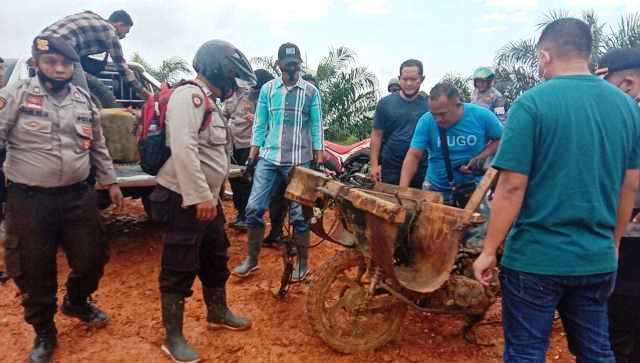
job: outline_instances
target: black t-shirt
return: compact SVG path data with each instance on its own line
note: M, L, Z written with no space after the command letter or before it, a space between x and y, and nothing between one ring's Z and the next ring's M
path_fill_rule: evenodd
M401 170L405 155L407 154L418 120L423 114L429 111L426 97L422 95L411 101L406 100L400 95L399 91L383 97L378 103L376 109L373 127L383 131L382 147L380 157L380 163L382 167L383 181L398 184ZM424 179L427 161L427 155L425 155L416 174L412 186L416 187L420 187Z

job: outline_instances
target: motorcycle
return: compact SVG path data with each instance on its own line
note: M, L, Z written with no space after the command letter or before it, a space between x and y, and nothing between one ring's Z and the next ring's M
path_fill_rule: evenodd
M324 154L325 158L325 169L329 175L337 180L349 185L360 186L368 185L370 182L367 177L369 172L370 148L370 138L348 145L342 145L325 140L325 150Z

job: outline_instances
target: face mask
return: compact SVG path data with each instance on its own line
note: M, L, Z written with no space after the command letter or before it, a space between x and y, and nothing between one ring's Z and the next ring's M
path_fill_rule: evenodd
M289 63L283 70L289 77L292 80L296 79L300 70L300 65L295 63Z
M72 78L69 78L65 80L59 80L51 78L46 75L41 71L37 71L38 79L52 91L54 92L58 92L64 89L71 82Z

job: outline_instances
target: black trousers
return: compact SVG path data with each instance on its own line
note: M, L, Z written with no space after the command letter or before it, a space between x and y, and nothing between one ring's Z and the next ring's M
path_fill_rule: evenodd
M109 257L107 241L103 237L101 221L97 206L97 198L95 190L85 183L59 188L35 188L22 185L8 183L6 260L7 271L21 291L25 320L36 328L51 326L56 309L57 276L56 255L58 246L62 247L71 269L66 284L67 294L72 302L80 302L96 291L106 263Z
M179 194L166 190L169 194L167 202L168 212L168 227L164 242L159 280L161 293L181 294L186 297L192 295L192 285L197 275L203 286L211 288L221 288L225 286L229 276L227 251L229 244L224 228L225 220L222 208L219 203L217 216L212 222L202 222L196 219L196 207L181 208L182 199Z
M637 308L640 306L640 296L629 296L613 294L610 298L608 303L609 315L609 330L611 343L616 359L617 363L640 363L640 309Z
M242 177L240 178L230 178L229 180L233 194L233 202L238 214L238 219L244 219L246 206L248 201L251 190L252 182ZM243 148L234 150L233 154L235 163L238 165L245 165L249 155L250 148Z

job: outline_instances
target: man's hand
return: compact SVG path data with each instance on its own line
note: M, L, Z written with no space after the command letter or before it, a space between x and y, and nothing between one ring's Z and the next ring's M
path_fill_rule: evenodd
M322 150L314 150L313 153L313 160L316 165L322 165L324 162L324 151Z
M109 193L111 202L115 205L117 211L119 212L123 210L124 204L123 202L124 198L122 193L121 190L117 184L113 184L109 186Z
M470 174L479 169L480 159L473 158L465 165L460 166L459 170L463 173L468 174Z
M373 180L377 182L381 182L381 165L377 164L378 165L371 165L370 171L370 175Z
M248 179L252 179L255 172L255 169L258 162L258 160L251 157L249 157L246 162L245 164L245 168L242 176Z
M197 204L196 209L196 218L201 221L211 221L215 219L217 215L217 209L212 200L210 200Z
M474 275L477 280L484 286L488 286L493 278L494 274L496 270L497 260L495 253L490 253L483 251L473 264Z

